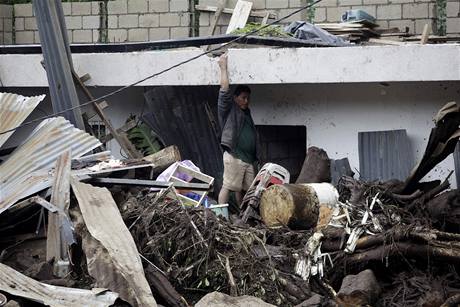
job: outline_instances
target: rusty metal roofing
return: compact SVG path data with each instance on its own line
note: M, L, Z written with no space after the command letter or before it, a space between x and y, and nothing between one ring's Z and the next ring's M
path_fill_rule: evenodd
M119 210L109 190L105 188L96 187L73 180L71 183L72 189L78 201L85 225L93 238L100 242L108 253L109 258L103 266L107 269L113 271L112 264L122 276L125 282L122 284L118 284L110 280L101 281L98 277L103 278L105 274L94 276L98 285L109 288L118 292L121 298L127 301L134 306L156 306L156 303L145 276L143 267L134 240L125 224L124 223ZM88 263L88 270L91 274L95 268L96 263ZM102 286L98 283L107 283Z
M58 156L64 152L70 150L72 158L76 158L101 145L99 140L85 132L76 128L62 117L54 117L41 122L24 142L9 157L5 162L0 165L0 187L7 182L19 177L19 178L39 169L51 169L54 165Z
M118 297L117 293L111 292L104 289L98 289L88 290L55 286L41 283L20 273L6 265L0 263L0 290L4 291L15 296L24 297L48 306L57 307L74 307L81 306L102 307L112 305Z
M30 97L23 96L11 93L0 93L0 132L9 130L16 127L22 123L30 114L35 108L45 97L45 95L36 96ZM0 148L13 133L15 131L12 131L4 134L0 134Z

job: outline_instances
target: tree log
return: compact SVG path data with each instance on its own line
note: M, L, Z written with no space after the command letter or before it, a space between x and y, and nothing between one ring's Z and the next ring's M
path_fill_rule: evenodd
M292 229L309 229L316 226L318 220L319 210L319 201L313 188L308 186L288 184L282 185L274 185L265 190L261 198L260 209L260 213L263 221L268 227L287 226Z

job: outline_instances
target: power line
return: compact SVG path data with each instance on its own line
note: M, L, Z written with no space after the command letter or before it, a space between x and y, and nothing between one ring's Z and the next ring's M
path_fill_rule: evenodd
M317 0L309 4L300 8L281 18L260 27L219 46L212 48L211 49L167 68L161 71L148 76L140 80L130 84L122 87L116 90L89 101L67 109L45 116L29 121L10 129L0 132L0 135L8 133L16 130L20 128L45 119L66 113L66 112L89 105L96 102L99 102L107 98L117 94L129 88L137 85L145 81L158 76L176 68L183 65L193 61L206 55L219 50L225 47L243 39L260 31L270 26L277 24L286 19L300 12L313 6L322 1L323 0Z

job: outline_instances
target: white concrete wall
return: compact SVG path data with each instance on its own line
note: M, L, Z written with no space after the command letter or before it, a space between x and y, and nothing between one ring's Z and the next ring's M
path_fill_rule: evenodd
M336 159L348 157L352 168L359 170L358 139L358 132L365 131L377 131L397 129L406 129L411 145L415 161L420 159L424 151L430 131L434 125L432 118L441 106L448 102L459 98L460 82L433 82L419 83L411 82L409 83L390 83L387 87L376 83L347 84L289 85L275 86L263 85L253 86L251 108L256 124L281 125L305 125L307 129L307 146L317 146L326 150L330 158ZM449 157L429 174L428 179L444 179L450 170L454 170L453 157ZM455 176L451 176L451 183L455 186Z
M235 49L229 50L229 75L232 83L264 84L297 83L341 83L407 81L447 81L460 80L460 44L384 46L327 48L291 48L279 49L273 48ZM142 52L101 54L73 54L74 67L80 75L88 73L93 77L86 84L90 86L124 86L135 82L202 53L202 49L194 49ZM48 85L45 71L40 63L42 54L30 55L0 55L0 79L5 87L43 87ZM139 86L176 85L204 85L219 84L219 74L217 59L204 56L159 76L145 81Z

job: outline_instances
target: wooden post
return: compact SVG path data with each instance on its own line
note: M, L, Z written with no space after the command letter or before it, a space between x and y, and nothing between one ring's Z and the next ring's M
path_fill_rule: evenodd
M209 36L213 36L214 34L217 23L227 3L227 0L220 0L220 1L218 4L217 9L215 12L210 24L210 28L208 34Z
M57 207L59 211L54 213L49 211L48 218L47 243L46 258L48 261L54 258L55 261L67 259L66 251L67 247L61 235L61 231L63 218L62 216L68 209L70 202L70 182L71 160L71 156L69 151L65 151L61 156L59 156L56 162L54 181L51 190L51 199L50 203Z

